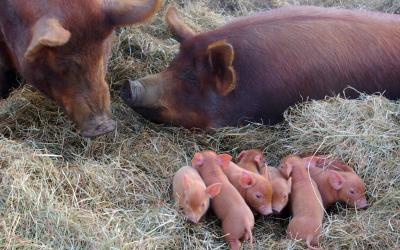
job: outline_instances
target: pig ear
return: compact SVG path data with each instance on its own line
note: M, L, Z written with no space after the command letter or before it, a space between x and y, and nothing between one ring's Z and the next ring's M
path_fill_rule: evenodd
M192 166L195 167L199 167L203 164L204 160L203 155L200 153L196 153L193 158L192 161Z
M215 183L211 185L206 188L206 191L210 198L213 198L219 194L221 190L222 184L223 183Z
M177 40L180 42L195 36L195 32L189 27L185 24L179 15L178 16L177 9L173 6L169 6L167 12L166 17L166 21L168 25L171 30L175 35Z
M291 193L292 185L292 177L290 177L287 182L289 190L289 193Z
M103 0L103 8L107 18L111 25L118 27L130 25L143 22L147 20L153 16L160 9L162 4L162 0Z
M251 175L244 171L243 171L239 179L239 183L241 187L246 189L251 187L255 185L255 178Z
M189 190L190 189L191 181L187 174L184 174L183 181L184 186L185 190Z
M292 164L288 163L281 163L280 170L280 171L283 175L284 176L288 179L290 176L292 172L293 167Z
M259 170L260 169L264 166L263 158L262 156L258 154L259 155L254 156L254 161L257 165Z
M237 157L237 162L240 162L242 160L246 153L246 151L242 151L242 153L241 151Z
M343 186L345 179L344 181L344 177L337 172L335 171L329 170L329 175L328 179L331 186L333 188L336 190L340 190Z
M218 156L219 164L220 164L222 168L226 169L229 165L231 160L232 160L232 156L228 154L219 154Z
M267 164L266 166L265 164L264 171L262 174L262 177L263 175L265 179L270 180L269 172ZM261 171L261 168L260 169Z
M71 34L69 31L62 27L58 19L52 18L40 18L35 24L32 29L32 38L30 43L25 54L25 58L31 61L35 59L37 54L42 48L47 47L59 47L65 45L70 40Z
M231 44L227 43L224 39L213 43L209 45L207 49L208 63L208 68L210 69L213 83L216 90L220 95L224 96L228 95L231 91L235 89L236 85L236 73L233 67L234 55L234 50Z

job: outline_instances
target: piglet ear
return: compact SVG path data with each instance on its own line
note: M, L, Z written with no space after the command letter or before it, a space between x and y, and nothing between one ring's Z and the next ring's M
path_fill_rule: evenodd
M232 156L228 154L219 154L218 157L218 161L222 168L224 169L228 168L229 165L232 159Z
M240 152L238 156L237 155L237 159L236 162L240 162L242 160L246 153L246 151L241 151L243 152Z
M223 183L215 183L211 185L206 188L206 191L210 198L213 198L219 194L221 190L222 184Z
M217 91L220 95L224 96L228 95L231 91L235 89L237 80L235 71L233 67L234 55L234 50L231 44L227 43L224 39L213 43L209 44L207 49L208 65L209 70L212 77L212 83Z
M280 168L280 171L283 176L287 179L290 177L292 172L293 168L292 164L288 162L282 162L279 168Z
M264 163L263 156L258 154L259 155L254 156L254 161L257 165L259 170L264 166Z
M344 177L337 172L338 171L329 170L329 174L328 178L330 186L336 190L340 190L342 188L345 181Z
M287 182L288 187L289 191L289 193L291 193L292 185L292 177L290 177Z
M186 190L190 189L191 181L187 174L184 174L183 178L183 182L185 190Z
M239 179L239 183L241 187L246 189L251 187L255 185L255 178L247 172L243 171Z
M192 160L192 166L195 167L201 167L199 166L203 165L204 159L203 155L200 153L195 153L195 154Z
M265 179L270 180L269 171L268 167L266 164L264 167L264 173L263 171L262 175Z

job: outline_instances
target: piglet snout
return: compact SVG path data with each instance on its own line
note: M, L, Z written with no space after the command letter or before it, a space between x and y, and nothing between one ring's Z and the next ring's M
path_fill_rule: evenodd
M262 215L267 216L265 215L269 215L273 213L273 211L271 207L272 206L265 205L260 207L259 206L259 211Z
M368 203L366 199L364 198L365 199L358 200L355 205L356 205L356 208L359 209L366 209L368 207Z

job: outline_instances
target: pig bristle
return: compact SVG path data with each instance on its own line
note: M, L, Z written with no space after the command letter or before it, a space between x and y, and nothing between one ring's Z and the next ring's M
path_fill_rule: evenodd
M195 152L208 149L235 156L243 150L259 148L264 151L269 165L276 166L284 155L306 153L328 154L349 164L365 180L369 209L359 211L338 205L330 209L324 219L320 245L324 249L398 249L400 235L398 214L400 207L400 102L390 101L378 95L362 95L358 100L348 100L334 97L319 101L311 101L291 108L286 113L284 122L273 127L254 124L239 128L224 128L206 133L155 125L145 120L124 105L118 96L119 80L130 78L134 79L158 72L165 68L177 52L179 45L172 37L164 21L165 6L152 22L143 26L119 29L116 36L108 77L111 87L113 116L119 121L116 132L91 140L80 137L75 128L56 105L28 86L17 89L8 99L0 101L0 249L226 249L219 221L210 213L197 225L189 224L176 209L171 195L173 174L182 166L189 165ZM206 31L226 23L235 16L246 15L259 10L294 3L369 9L393 13L400 5L400 0L213 0L205 1L170 0L165 2L174 3L187 24L196 31ZM305 249L304 243L286 239L287 218L258 216L253 231L254 249ZM248 250L249 242L243 242L244 248Z

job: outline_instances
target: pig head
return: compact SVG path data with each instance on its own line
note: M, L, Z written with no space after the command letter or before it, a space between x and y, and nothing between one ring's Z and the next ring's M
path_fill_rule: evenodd
M70 119L74 121L83 136L94 137L114 130L115 124L111 117L109 88L105 80L107 62L110 50L112 33L115 28L142 22L150 17L160 8L161 0L145 0L141 1L131 0L72 0L68 1L56 0L51 1L47 0L7 0L2 2L0 13L0 31L8 51L12 58L8 63L30 83L63 108Z
M234 55L234 49L227 41L214 38L210 41L198 39L193 31L187 26L182 21L178 16L175 8L169 7L166 18L167 22L181 43L180 52L165 71L136 81L127 80L121 90L121 95L125 102L146 118L156 122L180 125L190 128L195 127L205 128L212 127L218 127L218 117L224 116L223 111L214 108L223 101L223 97L228 95L236 87L236 74L233 67Z

